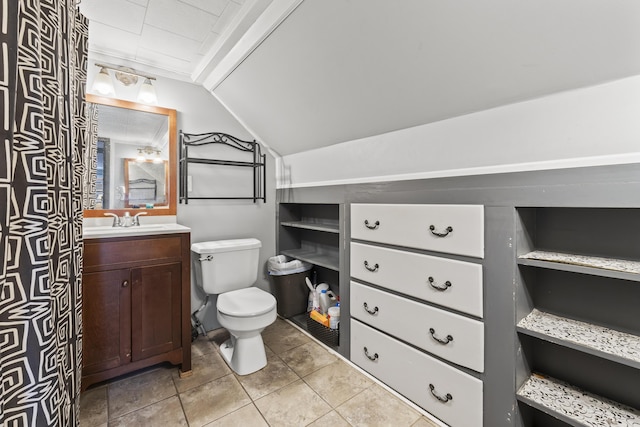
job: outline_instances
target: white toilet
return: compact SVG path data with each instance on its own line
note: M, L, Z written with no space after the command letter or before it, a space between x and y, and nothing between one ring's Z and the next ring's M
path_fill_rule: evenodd
M220 324L229 331L231 338L220 346L220 352L231 369L240 375L250 374L263 368L267 363L265 350L261 334L264 329L276 320L276 299L272 294L252 286L257 278L260 242L256 239L235 239L231 240L211 241L192 244L191 249L195 256L194 262L196 282L207 294L217 294L217 318Z

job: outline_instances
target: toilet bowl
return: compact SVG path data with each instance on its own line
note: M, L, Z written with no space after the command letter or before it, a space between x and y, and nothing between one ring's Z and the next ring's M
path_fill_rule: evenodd
M256 239L236 239L195 243L191 247L194 257L194 272L197 284L208 295L218 295L216 306L218 320L221 326L228 330L230 338L220 346L221 355L230 368L239 375L246 375L262 369L267 363L264 345L261 334L264 329L276 320L276 298L268 292L252 286L257 277L260 241Z
M267 362L264 345L261 334L264 329L276 320L276 299L269 293L254 287L229 292L219 295L217 303L217 318L221 326L228 330L231 337L220 346L221 355L234 372L240 375L250 374L266 366Z

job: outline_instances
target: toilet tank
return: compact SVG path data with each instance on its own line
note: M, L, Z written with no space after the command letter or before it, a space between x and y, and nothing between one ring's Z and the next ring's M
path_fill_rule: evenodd
M191 249L193 257L194 272L197 285L203 289L206 294L218 294L252 286L257 279L259 256L261 242L253 238L239 239L212 241L191 244Z

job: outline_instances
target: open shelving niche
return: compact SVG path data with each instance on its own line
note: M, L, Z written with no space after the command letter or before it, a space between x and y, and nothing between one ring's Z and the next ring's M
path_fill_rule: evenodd
M517 388L517 400L533 410L529 418L523 420L525 427L533 423L538 410L561 425L584 426L635 426L640 424L640 392L640 317L637 310L640 297L640 254L636 244L640 229L634 216L640 214L640 210L589 208L523 208L518 210L522 228L519 232L517 263L520 267L523 282L519 318L516 329L521 341L526 371Z
M332 291L341 298L341 318L340 343L335 350L344 355L349 347L345 343L346 335L344 329L347 306L342 299L344 295L340 288L341 253L341 244L343 233L341 226L344 222L341 204L308 203L280 203L278 210L279 233L278 238L278 253L296 259L312 264L316 282L329 284ZM308 313L304 313L289 318L293 323L308 331L307 322Z

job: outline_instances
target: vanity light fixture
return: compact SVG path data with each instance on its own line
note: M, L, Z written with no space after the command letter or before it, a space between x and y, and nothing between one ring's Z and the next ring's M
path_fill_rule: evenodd
M160 156L160 150L154 148L150 146L146 146L142 148L138 148L138 154L136 158L136 162L144 162L148 160L148 156L150 156L155 153L155 157L153 159L153 163L160 163L164 160Z
M121 67L114 67L96 63L95 66L100 67L100 71L94 80L91 91L104 95L114 96L115 90L109 70L113 70L116 80L125 86L129 86L137 84L139 78L145 78L141 86L138 95L138 101L147 104L153 104L157 103L157 95L151 81L156 79L129 68Z

